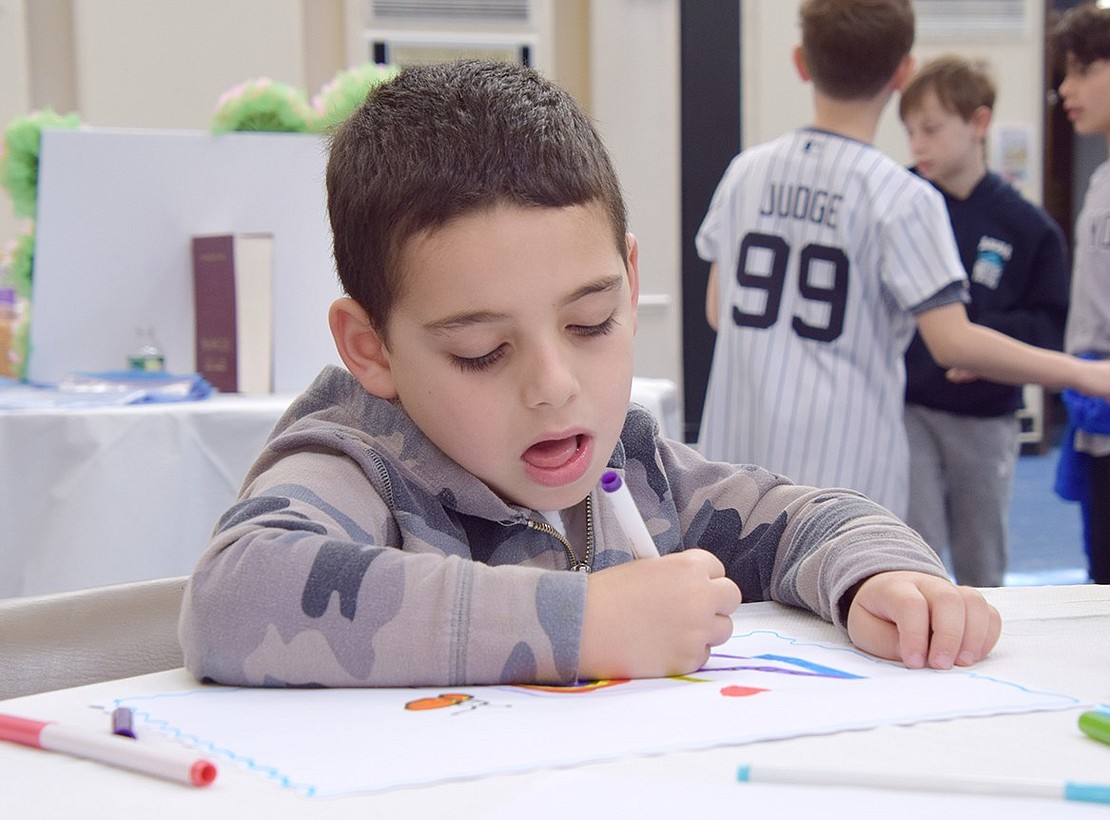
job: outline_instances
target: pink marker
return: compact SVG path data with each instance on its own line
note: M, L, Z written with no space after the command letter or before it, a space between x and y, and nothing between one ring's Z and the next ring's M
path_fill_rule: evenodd
M109 733L8 715L0 714L0 740L71 755L198 787L209 785L216 779L217 769L214 764L182 749L155 747Z

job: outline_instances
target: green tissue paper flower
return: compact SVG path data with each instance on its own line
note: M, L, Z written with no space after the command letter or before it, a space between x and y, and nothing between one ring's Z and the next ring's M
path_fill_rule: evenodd
M34 256L35 238L33 231L27 231L11 244L9 254L10 274L17 294L24 299L30 299Z
M322 87L311 103L317 114L317 128L322 132L329 132L342 122L364 102L370 90L394 77L399 71L399 66L369 63L340 71L329 83Z
M264 77L238 84L224 93L217 102L210 129L214 133L253 131L266 132L310 132L314 130L315 113L308 103L304 92L286 84Z
M81 125L79 114L72 112L63 116L50 109L44 109L13 120L4 133L3 153L0 159L0 180L12 198L14 214L18 217L34 217L36 211L39 161L42 131L48 129L78 129Z
M27 377L28 354L30 349L30 306L31 284L35 239L34 229L29 229L17 239L10 241L0 254L0 265L8 268L17 294L16 305L17 316L14 335L9 353L14 371L13 375L16 379L25 381Z

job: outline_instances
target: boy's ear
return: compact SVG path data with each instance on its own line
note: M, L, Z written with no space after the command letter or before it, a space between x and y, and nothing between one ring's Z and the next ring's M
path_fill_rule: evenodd
M625 264L628 275L633 309L633 329L636 330L638 315L636 309L639 298L638 248L638 243L634 234L627 232L626 237L626 255Z
M809 82L811 78L809 73L808 68L801 45L796 45L792 53L793 61L798 74L803 82Z
M891 88L895 91L900 92L907 83L913 74L916 64L912 55L907 55L902 61L896 70L891 80Z
M329 324L336 347L345 366L368 392L383 399L393 400L397 395L387 349L381 337L360 305L350 297L343 297L333 303L329 311Z
M979 140L984 140L989 129L992 117L992 110L987 106L979 106L971 115L970 122L974 129L976 136Z

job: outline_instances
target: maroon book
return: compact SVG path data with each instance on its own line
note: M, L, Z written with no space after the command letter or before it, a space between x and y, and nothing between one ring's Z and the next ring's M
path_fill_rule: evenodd
M272 306L272 237L268 234L223 234L196 236L192 240L192 254L195 316L195 370L221 392L267 393L272 391L272 347L273 329Z

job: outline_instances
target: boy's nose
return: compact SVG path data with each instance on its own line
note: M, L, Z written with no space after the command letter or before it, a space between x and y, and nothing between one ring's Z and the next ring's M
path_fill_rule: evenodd
M530 407L550 406L555 407L562 406L576 394L579 388L579 382L569 363L558 349L545 349L538 351L523 364L523 392L525 404Z

